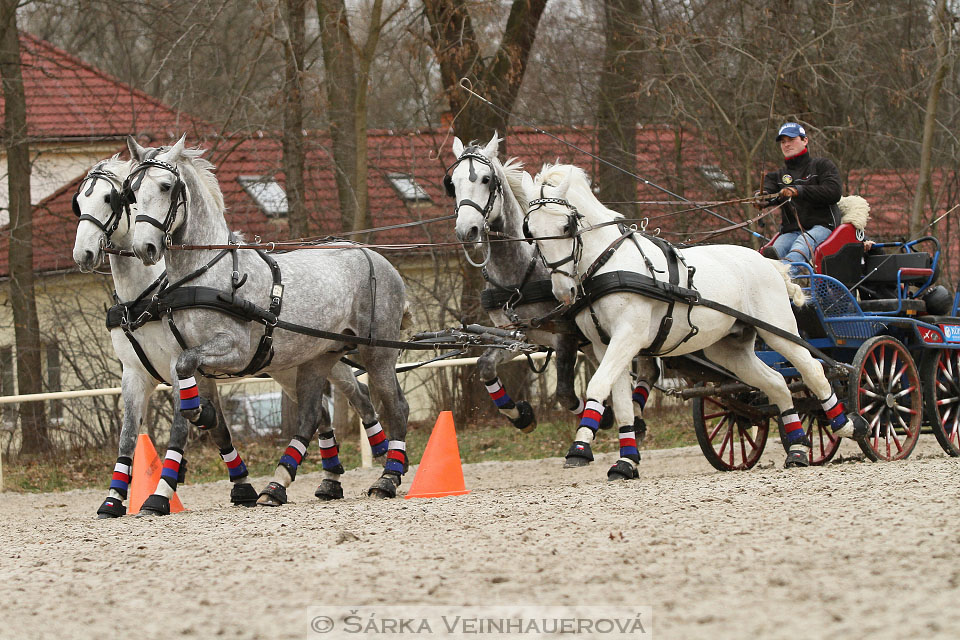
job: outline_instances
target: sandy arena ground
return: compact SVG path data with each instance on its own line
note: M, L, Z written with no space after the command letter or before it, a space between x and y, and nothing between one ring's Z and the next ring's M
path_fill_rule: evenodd
M563 470L560 459L467 465L464 470L470 495L429 500L374 501L360 496L379 472L355 469L343 478L348 498L336 504L320 504L312 495L320 478L303 474L290 489L291 504L275 509L230 508L228 482L182 486L178 493L190 511L168 517L97 521L93 516L105 491L87 490L45 495L0 494L0 637L303 638L310 634L306 607L322 605L420 604L445 605L543 604L649 605L654 613L646 628L657 638L956 638L960 535L958 461L943 454L932 435L924 435L911 460L877 465L854 460L821 468L782 470L783 450L771 440L761 466L749 472L717 473L707 464L696 447L644 452L639 482L606 483L604 475L614 456L601 456L589 469ZM858 453L849 442L841 453Z

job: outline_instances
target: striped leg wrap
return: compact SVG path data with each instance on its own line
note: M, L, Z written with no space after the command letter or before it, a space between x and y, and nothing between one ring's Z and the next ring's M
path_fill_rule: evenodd
M787 444L794 444L802 442L806 435L799 417L795 410L791 408L781 414L781 420L783 424L786 435Z
M637 404L641 410L644 409L650 393L651 385L647 382L641 379L633 390L632 397L633 402Z
M180 478L181 465L183 461L183 453L181 449L171 448L166 452L161 473L161 479L175 492Z
M828 399L822 401L822 406L831 425L832 430L836 431L842 428L848 421L843 403L837 397L833 392Z
M370 424L364 423L364 428L374 457L378 457L386 453L388 449L388 440L378 420Z
M126 499L131 476L132 461L131 457L121 456L117 459L109 489L116 492L122 499Z
M193 376L179 380L179 384L180 402L179 407L180 411L197 409L200 406L199 395L195 378Z
M592 399L587 399L585 408L582 414L579 426L575 436L575 441L588 443L592 442L597 431L604 411L602 403Z
M384 470L402 475L406 471L407 465L407 458L405 450L405 441L394 440L389 442L388 449L386 456L386 461L384 465Z
M334 432L330 430L319 435L319 443L322 461L322 468L326 471L338 474L344 474L344 469L338 457L339 451Z
M299 436L294 436L279 461L278 466L283 466L288 472L292 482L295 478L297 470L302 461L305 456L308 445L308 440Z
M246 466L236 449L232 447L228 450L221 449L219 453L227 467L230 480L235 482L248 476L248 471Z
M493 379L484 383L489 394L500 412L511 419L515 420L521 415L514 402L506 392L498 378Z
M619 427L619 445L620 457L628 459L635 463L639 463L640 457L637 445L635 433L633 424Z

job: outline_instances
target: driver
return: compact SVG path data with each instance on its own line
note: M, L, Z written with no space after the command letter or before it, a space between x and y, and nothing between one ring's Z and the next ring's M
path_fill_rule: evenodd
M829 236L835 225L832 209L842 196L842 187L838 167L830 159L811 156L808 151L809 140L803 126L794 122L787 122L780 127L776 138L785 160L784 167L765 175L761 195L769 194L776 196L758 208L782 204L779 235L771 247L764 249L764 255L769 258L781 259L785 262L810 262L815 248Z

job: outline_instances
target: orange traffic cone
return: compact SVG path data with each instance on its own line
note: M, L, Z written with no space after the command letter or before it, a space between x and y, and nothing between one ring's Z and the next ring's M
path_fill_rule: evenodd
M155 448L148 434L139 434L136 446L131 474L131 481L129 493L129 506L128 513L132 515L138 513L145 500L154 492L160 480L162 469L162 465ZM170 513L182 512L184 508L176 493L170 498Z
M469 493L465 486L452 412L446 410L440 414L431 434L417 471L406 498L430 498L454 495L463 495Z

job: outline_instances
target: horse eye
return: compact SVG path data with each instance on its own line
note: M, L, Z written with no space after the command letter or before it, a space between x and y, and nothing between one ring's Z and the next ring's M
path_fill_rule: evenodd
M482 178L482 183L484 184L488 184L490 181L490 177L491 176L487 175Z
M160 189L162 192L166 192L170 190L171 189L171 185L166 183L162 183L161 185L160 183Z
M109 194L105 194L104 197L104 201L106 204L110 204L110 198Z

